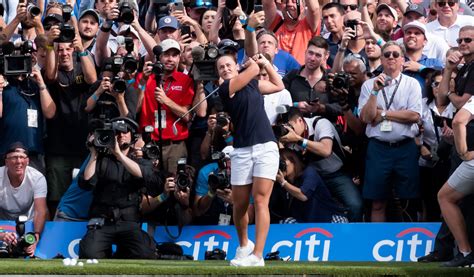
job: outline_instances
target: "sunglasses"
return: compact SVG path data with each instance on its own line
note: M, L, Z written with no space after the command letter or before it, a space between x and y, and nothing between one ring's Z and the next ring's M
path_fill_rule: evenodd
M359 5L354 5L355 4L351 5L342 5L345 11L346 10L349 8L351 9L349 10L355 11L353 10L357 10L358 6Z
M456 41L458 44L462 44L463 41L468 44L469 43L473 42L472 41L472 38L458 38L457 40L456 38Z
M387 51L383 53L383 56L388 59L389 58L392 56L394 58L398 58L400 57L400 53L396 51Z
M450 6L448 7L452 7L455 6L457 2L448 2L440 1L442 2L437 2L437 3L439 7L443 7L447 5L446 4Z
M440 82L436 81L434 81L431 85L432 88L437 88L439 86Z

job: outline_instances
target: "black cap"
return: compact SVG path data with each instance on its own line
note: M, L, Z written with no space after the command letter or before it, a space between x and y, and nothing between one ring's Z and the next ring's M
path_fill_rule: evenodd
M426 17L426 12L423 6L422 5L414 4L410 4L406 9L404 16L406 16L409 12L413 12L417 13L422 16L425 17Z
M52 13L53 14L48 14L43 20L43 25L48 25L46 24L52 21L55 23L62 23L63 21L63 17L61 15Z
M28 150L24 145L22 142L17 141L17 142L12 143L7 150L5 154L6 155L10 153L17 152L21 152L26 154L27 156L28 154Z
M239 44L236 42L230 39L224 39L220 41L217 46L221 54L229 51L234 52L238 52L239 48Z

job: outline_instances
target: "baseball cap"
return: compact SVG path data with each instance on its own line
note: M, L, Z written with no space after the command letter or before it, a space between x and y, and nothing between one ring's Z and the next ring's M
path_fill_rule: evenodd
M166 28L166 27L175 29L179 29L179 24L176 18L172 16L166 16L164 17L163 17L159 20L158 29Z
M178 42L172 39L164 39L160 44L160 45L162 48L162 52L165 52L171 49L176 49L180 52L181 52L181 48Z
M17 142L12 143L8 148L5 154L5 156L10 153L17 152L21 152L26 154L27 156L28 154L28 150L24 145L22 142L17 141Z
M43 25L47 25L52 22L53 24L56 23L56 24L59 23L63 22L63 17L61 15L52 13L50 14L48 14L43 20Z
M88 10L84 10L81 14L79 18L80 21L85 15L92 15L98 23L99 21L99 14L93 9L86 9Z
M388 5L388 4L383 3L379 5L378 5L376 9L376 14L378 14L381 10L385 9L389 10L390 14L394 17L395 21L398 21L397 11L393 8Z
M403 31L406 32L407 29L412 28L416 28L420 30L425 36L426 39L426 29L425 25L420 22L415 20L416 21L413 21L404 25L403 27Z
M405 17L409 12L414 12L424 17L426 17L426 12L423 6L422 5L414 4L409 4L404 14Z

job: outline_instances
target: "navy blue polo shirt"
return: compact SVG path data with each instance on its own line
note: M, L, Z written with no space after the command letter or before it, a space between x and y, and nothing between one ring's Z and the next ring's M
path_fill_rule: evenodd
M219 88L219 94L222 100L225 109L229 114L234 127L234 148L240 148L250 146L276 140L264 109L264 100L258 88L258 81L253 79L241 90L236 92L232 98L229 97L229 80L224 81Z
M30 152L43 153L43 145L42 141L44 136L44 121L40 101L40 97L38 91L38 86L29 80L29 88L27 89L20 90L18 86L11 83L11 84L4 88L2 97L3 105L3 114L1 119L0 117L0 154L4 154L9 146L14 142L19 141L23 143L27 147ZM28 127L28 109L36 112L37 118L37 127Z

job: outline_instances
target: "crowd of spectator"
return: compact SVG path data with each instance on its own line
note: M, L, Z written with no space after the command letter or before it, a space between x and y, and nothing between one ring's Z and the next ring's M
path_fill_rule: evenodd
M233 124L218 89L233 63L216 63L216 55L231 55L244 71L249 58L260 54L259 72L254 79L271 81L272 73L265 66L268 61L282 79L284 89L263 96L265 111L280 147L280 165L269 203L271 223L441 221L442 216L437 197L440 188L465 157L456 152L452 123L456 113L474 96L474 2L470 0L338 0L276 0L246 1L229 0L205 1L104 0L30 1L5 0L0 11L0 60L6 55L7 42L14 42L16 54L32 56L31 74L5 74L5 68L0 69L0 156L0 220L14 220L23 213L33 220L39 240L45 220L68 221L88 221L94 192L81 186L81 179L91 158L89 151L96 130L106 128L113 118L126 117L138 122L138 131L131 140L132 158L153 160L155 179L140 196L142 221L164 225L233 225L233 200L229 177L235 133L241 123ZM249 223L255 220L254 198L249 203ZM21 51L29 41L33 44L30 52ZM32 12L32 5L40 9L39 15ZM211 67L201 66L210 60Z

